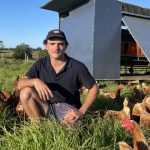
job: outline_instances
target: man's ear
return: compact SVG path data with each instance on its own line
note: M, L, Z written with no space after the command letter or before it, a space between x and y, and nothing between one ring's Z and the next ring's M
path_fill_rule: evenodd
M47 52L47 44L44 44L45 49Z
M47 41L46 38L43 42L43 44L45 48L46 51L47 49Z

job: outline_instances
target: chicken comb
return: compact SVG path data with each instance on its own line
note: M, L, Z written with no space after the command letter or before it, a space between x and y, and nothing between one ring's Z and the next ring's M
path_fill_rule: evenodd
M7 91L3 91L1 92L5 99L7 99L11 96L10 95Z
M131 121L130 117L126 117L122 122L122 124L127 131L131 131L133 128L133 123Z
M8 94L6 91L2 91L3 96L6 98Z
M0 91L0 95L1 94L3 98L6 98L7 95L6 92L2 91Z

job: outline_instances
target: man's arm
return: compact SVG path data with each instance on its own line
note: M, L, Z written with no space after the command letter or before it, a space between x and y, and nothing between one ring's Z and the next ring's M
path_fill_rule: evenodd
M68 112L64 118L64 121L71 123L73 123L85 114L88 110L95 100L99 92L99 88L98 88L97 84L94 84L92 88L90 90L89 88L88 94L85 100L80 109L72 109Z
M53 95L51 91L47 85L41 80L37 78L30 79L26 76L25 76L19 81L18 82L18 90L20 90L26 87L31 87L35 88L38 93L40 98L44 100L47 100L51 97L53 97Z
M34 87L35 81L35 79L28 79L28 77L26 76L22 77L18 82L17 86L18 90L20 90L26 87Z
M88 94L84 102L79 110L80 111L82 115L84 115L93 103L95 100L99 92L99 89L96 83L94 86L93 84L93 86L90 90L89 88Z

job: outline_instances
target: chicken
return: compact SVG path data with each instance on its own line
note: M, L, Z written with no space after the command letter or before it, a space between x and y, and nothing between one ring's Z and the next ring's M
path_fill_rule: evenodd
M17 91L18 86L18 82L20 78L18 75L17 78L14 80L13 85L13 89L16 89Z
M86 95L88 93L88 89L87 89L83 86L82 86L79 91L80 93L80 95Z
M119 146L119 150L133 150L133 148L127 144L128 143L121 141L123 142L118 142Z
M15 110L16 107L19 101L19 94L17 92L16 88L18 77L17 78L13 83L13 89L11 93L8 92L4 90L0 91L0 109L1 111L4 110L5 107L9 107L9 110Z
M134 101L135 103L139 102L143 102L142 101L144 97L144 92L143 94L142 89L139 85L133 88L134 96Z
M4 97L3 100L3 108L8 107L10 108L8 109L13 109L17 106L18 102L18 99L16 98L15 91L11 93L5 92L7 91L3 91L0 93L2 93Z
M4 93L1 91L0 92L0 111L4 110L5 106L6 100Z
M3 91L0 91L0 111L2 111L7 107L10 109L8 110L15 111L16 111L16 115L20 117L24 117L25 115L25 111L24 113L23 107L19 101L19 99L20 98L16 97L16 95L15 91L11 93L11 94L5 91L1 92Z
M19 95L18 86L18 82L20 78L19 76L14 80L13 84L13 88L16 94L17 100L18 98L18 103L15 109L16 111L16 115L23 118L26 117L24 109L19 99Z
M150 114L144 110L143 109L141 105L139 104L137 104L137 106L139 109L140 121L140 125L144 125L143 126L150 129Z
M11 94L8 92L4 90L1 91L1 92L5 101L11 97Z
M139 116L139 106L138 105L140 104L143 110L144 110L150 113L150 95L147 95L143 100L141 103L136 104L133 106L132 115L137 116Z
M106 110L98 110L96 112L95 110L92 114L92 117L98 117L96 116L103 118L106 113Z
M137 102L136 104L134 103L129 102L128 105L128 106L130 109L130 115L132 120L134 120L139 123L140 121L139 111L137 105L136 107Z
M122 88L123 88L123 84L119 84L116 90L114 91L116 92L103 93L101 94L112 99L115 99L120 97L120 93Z
M128 116L130 116L130 108L128 106L128 101L125 97L125 99L123 103L123 109L121 111L109 110L108 110L104 116L104 118L109 119L121 121L123 120Z
M13 95L4 90L2 91L0 91L0 109L1 111L4 110L5 107L10 107L11 103L10 105L10 101L12 100Z
M16 107L16 112L17 116L21 117L22 118L26 117L26 115L23 107L21 103L19 102Z
M150 94L150 85L148 86L144 83L142 83L142 87L143 93L147 94L145 95Z
M145 137L139 125L134 121L127 118L126 117L125 121L122 122L122 123L125 128L126 129L130 131L133 139L133 146L134 148L132 149L137 150L150 150L150 146L148 145Z

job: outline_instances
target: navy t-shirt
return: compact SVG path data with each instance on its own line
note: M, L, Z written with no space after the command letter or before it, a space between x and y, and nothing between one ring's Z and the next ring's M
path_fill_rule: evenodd
M26 74L27 77L31 79L34 78L38 78L45 82L53 93L54 97L49 100L53 103L58 103L65 102L77 108L80 108L81 106L79 89L83 86L84 86L88 89L90 89L95 83L95 79L92 77L87 68L84 64L74 59L69 57L66 54L67 61L65 65L59 72L60 73L56 73L52 66L50 62L50 58L49 56L42 58L41 58L35 62L31 68Z

